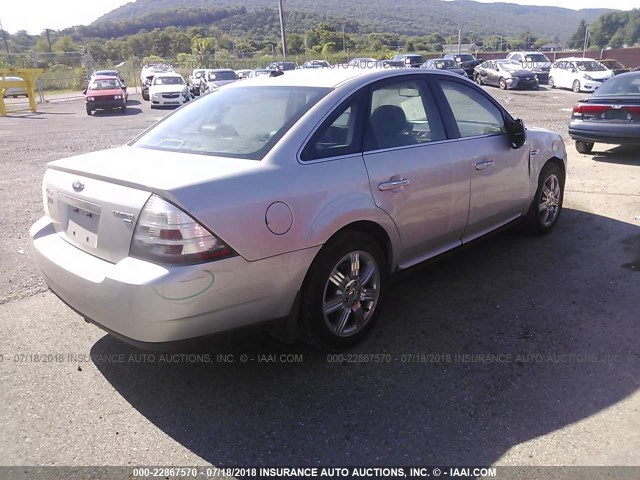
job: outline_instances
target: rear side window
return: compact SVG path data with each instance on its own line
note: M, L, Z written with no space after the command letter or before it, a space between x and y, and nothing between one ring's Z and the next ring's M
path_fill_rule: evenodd
M446 80L440 80L441 87L451 109L462 138L470 137L501 134L506 132L505 122L502 111L484 95L475 89L457 82Z
M301 160L308 161L357 153L361 152L362 137L361 116L362 102L356 97L339 106L318 129L306 146L301 155Z

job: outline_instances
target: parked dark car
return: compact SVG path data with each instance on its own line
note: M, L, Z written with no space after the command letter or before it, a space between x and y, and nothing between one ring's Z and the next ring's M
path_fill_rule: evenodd
M590 153L595 143L618 144L640 144L640 71L622 74L611 78L602 84L589 98L578 101L574 107L569 127L569 134L575 141L577 151L581 153Z
M415 68L419 68L424 61L422 56L417 54L399 54L394 56L392 60L402 62L405 66Z
M442 58L428 60L421 65L421 68L430 69L444 70L459 74L465 77L467 76L465 70L458 66L458 65L454 60Z
M442 58L447 59L454 60L460 67L464 69L467 75L471 78L473 77L474 68L478 65L482 63L482 60L477 59L475 56L469 53L461 53L459 54L447 54Z
M143 84L142 82L141 92L143 100L149 101L149 88L155 75L156 74L150 74L152 75L147 75L144 79Z
M484 62L476 67L474 71L474 80L480 85L490 85L497 86L501 89L537 89L539 85L537 76L530 70L523 68L520 62L512 60L494 60Z
M632 71L624 65L618 61L613 59L601 59L597 60L608 69L613 71L615 76L616 75Z
M537 76L540 84L548 84L549 73L552 65L551 61L544 53L532 51L530 52L523 51L515 51L508 54L506 59L520 62L523 68L530 70Z

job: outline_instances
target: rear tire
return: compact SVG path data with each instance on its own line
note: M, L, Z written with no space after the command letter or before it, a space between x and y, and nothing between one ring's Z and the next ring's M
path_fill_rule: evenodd
M574 80L572 87L573 92L578 93L580 93L581 89L580 81L578 80Z
M149 101L149 97L148 93L145 94L143 90L142 95L143 100L148 101Z
M594 146L594 143L592 142L576 141L575 144L576 149L579 153L584 154L590 154Z
M526 230L530 233L538 235L543 235L549 233L556 225L560 216L562 208L564 196L565 174L563 170L556 164L552 162L547 162L540 173L537 190L528 212L525 218L525 224Z
M307 274L302 288L301 305L300 332L303 340L321 349L330 350L348 348L360 342L373 328L378 318L389 274L387 260L380 247L370 236L359 232L349 231L340 234L328 242L320 251L314 260Z
M556 87L553 77L550 76L548 80L548 84L549 88L553 89L557 88Z

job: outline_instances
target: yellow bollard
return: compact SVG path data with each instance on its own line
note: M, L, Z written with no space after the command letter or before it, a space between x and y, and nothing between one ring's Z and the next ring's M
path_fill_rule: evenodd
M8 111L4 102L4 93L7 89L12 87L23 88L28 95L30 110L33 114L37 112L35 93L37 83L37 79L40 74L44 72L44 69L16 69L6 68L0 70L0 116L6 116ZM19 77L23 80L9 80L5 77Z

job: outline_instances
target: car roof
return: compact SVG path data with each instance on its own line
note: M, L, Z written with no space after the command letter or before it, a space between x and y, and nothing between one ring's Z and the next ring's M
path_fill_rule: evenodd
M249 82L233 83L234 88L243 88L243 86L262 85L271 86L335 88L347 83L359 81L364 85L368 82L397 76L418 74L425 75L450 75L455 76L455 74L443 73L421 69L367 69L348 67L313 69L303 69L290 71L276 77L258 77Z
M565 58L561 58L556 60L557 61L599 61L597 60L592 58L584 57L569 57Z
M176 72L158 72L153 76L162 77L181 77L182 79L182 75Z

